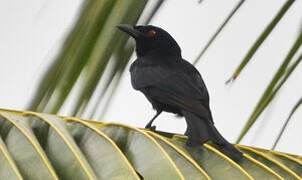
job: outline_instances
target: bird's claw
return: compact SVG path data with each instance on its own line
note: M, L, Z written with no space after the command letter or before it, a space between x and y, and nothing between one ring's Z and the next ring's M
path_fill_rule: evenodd
M156 131L156 126L151 126L150 130L152 131Z
M156 126L147 125L145 128L151 130L151 131L155 131L156 130Z

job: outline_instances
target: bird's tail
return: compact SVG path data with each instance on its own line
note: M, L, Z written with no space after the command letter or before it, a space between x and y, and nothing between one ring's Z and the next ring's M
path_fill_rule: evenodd
M216 128L213 123L208 120L203 119L190 112L186 111L181 112L185 117L187 124L187 129L185 134L187 135L189 139L188 138L187 145L190 146L199 146L204 143L208 141L212 141L215 144L219 146L219 149L236 161L240 160L242 156L242 153L238 150L231 144L220 134Z

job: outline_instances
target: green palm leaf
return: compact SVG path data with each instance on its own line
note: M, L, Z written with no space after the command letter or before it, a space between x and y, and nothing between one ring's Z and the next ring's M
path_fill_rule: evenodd
M242 130L236 142L240 142L257 119L271 101L275 95L287 79L289 77L300 61L302 59L298 58L298 59L289 70L287 74L284 76L286 69L294 56L300 47L302 43L302 31L300 31L300 33L294 44L285 58L283 62L275 74L273 78L266 89L258 103L254 109L246 124ZM284 77L282 81L280 83L280 78Z
M147 2L146 0L132 0L119 2L115 0L88 0L83 7L81 14L75 26L67 38L61 51L46 73L39 86L36 94L29 106L29 109L44 112L57 113L65 102L75 85L81 84L78 94L74 99L72 114L82 114L81 111L85 108L91 97L98 83L108 66L109 61L114 60L114 56L118 51L117 47L124 47L127 41L128 37L126 37L116 30L115 26L120 23L135 24L140 16ZM148 22L162 3L160 0L159 6L155 7L155 12L151 12L151 15L141 16L145 18ZM129 61L129 58L124 61ZM118 72L113 72L114 75Z
M1 137L0 139L0 162L2 166L1 170L0 171L0 178L3 179L22 179L22 176L10 154L7 149L5 144L2 139Z
M211 45L223 29L231 19L234 15L239 9L243 4L246 1L244 0L240 0L224 21L216 31L207 43L195 60L193 62L194 65L196 65L202 57L203 55Z
M207 143L197 148L190 148L185 145L187 137L163 132L154 132L144 129L140 129L116 123L103 123L71 117L66 117L37 113L6 110L1 109L0 114L0 127L6 127L0 129L0 158L1 164L0 177L12 179L82 179L138 179L142 177L146 179L268 179L300 179L302 175L302 158L298 156L239 145L234 145L245 153L243 158L238 164L218 150L214 144Z
M252 46L240 64L235 71L232 76L226 83L234 81L239 75L244 68L251 59L258 49L269 35L281 19L295 1L296 0L288 0L282 7L274 18L268 25Z
M282 127L282 128L278 135L276 140L275 141L273 145L272 150L274 150L278 143L286 128L292 116L296 111L298 108L302 103L302 96L295 105L291 111L289 116L288 117L286 121ZM302 55L300 59L301 61L302 57Z

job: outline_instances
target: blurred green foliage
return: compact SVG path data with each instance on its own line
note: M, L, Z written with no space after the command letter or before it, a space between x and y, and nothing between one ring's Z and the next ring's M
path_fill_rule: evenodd
M67 38L59 54L47 71L38 88L37 92L28 109L40 112L56 113L60 110L70 94L72 89L78 84L80 84L77 94L72 100L73 107L71 113L73 115L81 116L87 107L91 97L100 82L103 88L101 92L97 92L100 100L107 91L109 86L113 83L113 79L119 79L131 56L134 49L132 44L128 42L128 37L117 30L116 25L121 24L136 24L140 17L142 24L147 24L163 2L162 0L150 2L152 10L148 14L141 16L142 13L147 3L147 0L129 0L125 1L109 0L87 0L84 5L77 21L74 27ZM108 71L107 76L104 75L105 71Z
M140 19L140 24L148 24L161 6L164 0L151 1L143 0L129 0L125 1L109 0L86 0L78 19L66 40L59 54L46 72L28 109L29 110L56 114L62 107L73 89L77 88L76 95L72 98L70 115L81 117L87 112L87 107L90 102L92 109L87 115L91 118L98 114L104 115L108 106L111 97L115 92L127 64L134 50L133 44L129 41L127 36L118 31L115 26L119 24L136 24ZM302 30L292 47L266 89L241 132L237 142L240 142L261 114L272 101L277 93L300 62L302 58L298 58L294 63L290 64L300 47L302 42ZM262 44L290 8L294 4L295 0L287 0L264 30L255 41L228 82L234 81L252 58ZM196 64L228 23L240 9L245 0L240 0L233 9L222 24L210 39L197 58L193 63ZM143 13L147 3L151 3L150 10L148 8L148 13ZM101 113L97 113L99 107L102 102L105 105ZM98 98L96 102L91 102L92 95ZM295 105L292 113L298 108ZM99 85L101 90L95 91ZM280 133L284 131L283 127Z

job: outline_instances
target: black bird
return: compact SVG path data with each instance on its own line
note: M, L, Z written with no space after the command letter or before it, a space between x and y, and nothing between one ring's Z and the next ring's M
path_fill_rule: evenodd
M180 47L170 34L161 28L149 25L147 26L141 26L119 25L118 28L122 31L128 34L134 38L136 42L136 48L137 58L130 67L131 78L131 82L134 89L142 92L150 102L157 113L147 125L146 128L150 128L154 119L163 111L170 112L185 117L187 125L187 129L185 133L188 137L187 146L198 146L210 140L214 143L230 152L241 156L241 153L222 137L215 127L209 105L209 95L203 79L197 69L191 64L182 58Z

